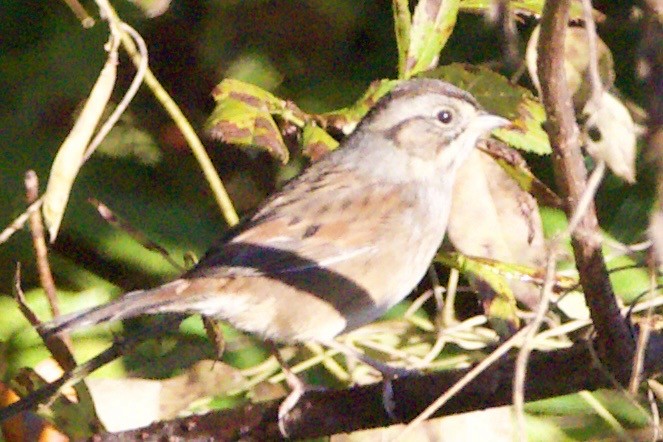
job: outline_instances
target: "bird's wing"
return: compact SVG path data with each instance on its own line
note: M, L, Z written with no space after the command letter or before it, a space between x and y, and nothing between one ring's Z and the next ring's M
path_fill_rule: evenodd
M261 206L255 215L238 227L230 238L212 247L196 266L186 275L190 277L227 276L245 276L294 272L317 267L332 267L336 264L375 252L377 238L391 215L397 211L398 197L392 186L373 182L363 182L359 176L337 172L333 169L319 171L308 171L290 183Z

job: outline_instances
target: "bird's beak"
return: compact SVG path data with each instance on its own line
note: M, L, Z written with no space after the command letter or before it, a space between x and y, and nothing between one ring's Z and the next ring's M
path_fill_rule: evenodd
M500 128L506 127L512 125L511 121L503 117L492 114L486 112L481 114L476 121L477 126L482 129L486 132L490 132L495 129Z

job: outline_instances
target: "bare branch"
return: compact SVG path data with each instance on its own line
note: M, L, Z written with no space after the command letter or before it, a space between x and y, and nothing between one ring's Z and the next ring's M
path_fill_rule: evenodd
M388 416L382 405L383 384L379 383L342 390L308 390L290 412L299 418L288 422L288 433L295 439L312 438L370 428L376 428L411 421L431 403L447 391L471 370L470 369L439 372L422 376L410 376L393 380L396 421ZM216 411L205 414L156 423L144 428L118 433L97 434L94 441L137 441L170 438L213 440L283 440L277 425L278 400L262 404L251 404L231 410ZM526 380L526 400L531 401L586 390L592 390L614 386L601 367L594 365L587 341L573 347L553 352L534 352L528 364L531 375ZM464 387L463 394L454 396L434 414L437 417L511 404L512 397L514 360L506 357L493 365ZM661 371L663 359L658 353L658 367L647 367Z
M40 281L49 303L51 311L53 316L58 316L60 312L54 280L48 260L48 251L45 238L43 222L41 212L37 210L30 213L29 220L30 229ZM37 174L32 170L28 170L25 177L26 195L28 203L33 204L38 200L39 186Z
M0 233L0 244L2 244L8 240L14 233L23 228L23 227L28 220L30 216L34 211L38 211L41 207L43 202L43 198L39 198L27 208L25 212L20 215L8 226Z
M556 182L560 193L565 202L565 210L569 219L576 212L587 187L587 175L579 141L579 130L576 123L570 92L566 81L563 56L570 2L566 0L546 1L541 23L541 32L538 45L538 60L537 65L541 86L541 94L548 118L546 127L553 149L553 162ZM579 221L577 230L572 234L572 243L581 284L583 288L592 319L598 333L598 353L621 382L628 383L631 367L623 362L632 360L634 352L634 339L620 313L601 252L598 224L594 204L590 203Z

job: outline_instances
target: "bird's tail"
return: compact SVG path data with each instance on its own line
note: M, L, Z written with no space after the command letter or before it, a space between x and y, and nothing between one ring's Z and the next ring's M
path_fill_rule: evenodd
M170 283L151 289L131 292L109 303L78 312L60 316L49 322L41 324L38 328L41 335L54 335L79 328L86 327L105 322L130 318L145 314L152 314L161 312L164 306L170 304L188 286L188 282L183 280L177 280ZM166 308L167 311L175 311L171 308Z

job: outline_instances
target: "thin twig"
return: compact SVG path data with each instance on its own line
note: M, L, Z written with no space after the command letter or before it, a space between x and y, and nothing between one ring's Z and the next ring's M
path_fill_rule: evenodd
M647 310L646 316L643 319L636 345L633 370L629 386L629 392L634 395L639 387L641 382L641 378L644 368L646 352L652 329L654 325L653 311L653 307L650 306ZM651 300L655 298L657 285L656 276L656 269L652 262L649 267L649 281L650 285L649 292Z
M146 329L132 337L128 337L117 341L109 348L100 354L82 364L69 369L57 380L43 387L28 394L19 401L0 409L0 422L20 412L32 409L38 405L47 403L62 389L75 385L91 373L125 354L141 342L150 337L163 335L163 330L174 327L181 319L175 317L170 317L154 327Z
M620 423L601 402L598 401L590 391L582 391L577 395L586 402L594 411L613 431L617 439L626 442L634 442L634 439L630 437L626 430Z
M593 364L596 367L600 370L602 376L609 381L608 387L620 393L626 398L630 398L632 406L641 411L643 415L647 415L646 409L641 405L639 401L632 396L629 391L624 388L620 382L608 368L603 363L599 357L591 341L586 341L587 348Z
M433 293L435 297L436 307L436 313L440 315L444 306L444 300L442 295L445 290L442 286L439 278L435 269L435 265L431 264L428 269L428 275L433 289Z
M647 250L651 248L653 244L652 240L646 240L638 243L630 244L624 244L612 238L604 237L603 240L604 244L614 249L622 252L628 255Z
M315 355L323 357L322 364L326 370L342 382L346 382L351 381L351 376L347 369L343 367L340 363L335 360L332 356L338 353L337 352L333 352L316 343L311 342L305 343L305 347Z
M552 297L557 259L559 247L557 241L553 241L552 247L549 251L547 260L544 284L541 290L541 298L534 319L527 328L523 344L518 354L515 366L513 397L514 412L516 417L516 424L515 429L516 435L516 439L523 441L527 440L525 429L525 415L524 411L525 393L524 389L526 378L528 360L532 350L535 337L542 323Z
M225 187L219 176L200 139L193 128L172 98L166 91L148 67L145 71L144 83L152 92L173 120L187 142L199 164L226 221L231 226L236 225L239 219ZM126 32L122 32L121 37L123 47L129 55L136 66L141 63L142 59L132 38L128 36ZM111 5L105 0L97 0L104 8L104 13L116 20L121 22Z
M404 319L408 319L414 315L423 305L426 302L432 297L434 293L433 288L425 291L414 300L403 315Z
M41 208L43 201L43 197L41 197L33 203L20 215L5 228L0 234L0 244L2 244L8 240L13 234L22 228L29 219L30 215L35 211L37 211Z
M644 366L647 344L650 338L653 326L651 314L652 310L648 309L646 318L640 322L639 332L637 336L636 349L633 363L632 376L628 388L629 393L635 395L639 389L642 378L641 378Z
M17 263L15 273L14 282L15 298L17 302L19 309L23 315L28 321L32 325L36 325L40 323L40 321L36 314L29 308L26 301L24 292L21 285L21 267L20 263Z
M468 330L483 325L487 323L487 317L484 315L470 317L464 321L452 326L439 329L436 340L428 353L421 358L420 362L414 365L413 369L422 369L430 366L432 363L442 351L447 342L453 342L453 334L459 331Z
M53 357L64 370L73 370L76 366L76 362L73 356L69 343L61 336L54 336L44 339L44 343ZM15 293L15 299L21 312L31 325L35 327L42 323L38 317L27 304L24 293L21 286L21 276L20 265L17 264L15 275L14 287Z
M527 369L527 362L532 351L535 337L543 322L552 298L557 258L562 241L574 233L592 203L605 172L605 162L600 160L588 181L586 188L577 204L566 229L550 241L544 282L541 292L541 300L517 358L515 367L513 401L516 420L516 431L518 440L526 441L525 424L524 401L524 388Z
M48 260L48 250L45 238L43 222L41 212L37 210L32 212L29 217L30 230L33 242L33 246L35 251L35 257L41 285L46 295L53 317L58 316L60 312L54 280ZM32 169L26 173L25 180L27 203L32 204L38 199L39 189L39 184L37 175Z
M92 27L95 23L95 21L88 13L78 0L63 0L72 11L76 17L80 20L82 26L87 29Z
M406 440L405 436L417 426L432 416L435 412L492 364L497 361L505 354L519 343L528 330L527 327L520 330L469 371L456 383L441 396L432 403L421 413L405 427L406 428L393 439L395 440Z
M441 322L446 328L456 322L455 313L455 299L457 292L460 273L457 269L451 268L448 280L446 294L447 292L446 300L441 313Z
M123 231L144 248L150 251L159 253L166 261L179 271L183 272L186 269L174 259L165 248L131 225L126 221L117 215L107 206L98 200L89 197L88 202L94 206L101 217L109 224Z
M566 200L565 210L570 221L562 236L552 239L550 248L543 297L548 292L553 276L560 239L571 234L573 247L580 279L594 323L597 328L602 357L607 356L605 351L614 351L615 359L609 360L611 369L624 368L622 360L616 361L620 356L632 355L630 335L622 319L610 285L605 264L601 255L600 242L592 238L598 231L598 223L592 200L604 173L604 163L599 163L591 178L587 181L578 139L579 130L576 124L570 93L566 81L563 56L566 31L568 24L570 2L566 0L550 1L545 3L541 24L541 33L537 49L539 55L537 63L541 87L541 94L548 118L546 129L554 149L553 161L556 179L562 195ZM514 385L514 405L517 418L517 431L519 440L525 440L524 417L524 382L531 343L540 324L532 323L533 328L519 354ZM541 319L539 314L547 307L547 302L537 312L537 319Z
M134 28L123 22L113 23L110 29L115 29L115 25L120 30L128 33L134 40L137 44L141 59L137 66L136 74L125 94L112 113L104 123L88 146L83 157L83 163L87 161L111 130L125 111L137 93L139 88L143 81L148 65L148 53L146 44L141 36ZM120 41L119 34L117 40Z
M518 36L514 20L510 6L509 0L494 0L491 8L494 12L495 20L500 29L502 39L501 44L502 56L506 66L510 69L517 69L519 63Z
M588 70L591 89L591 93L589 101L598 104L603 92L603 87L599 72L598 65L597 36L596 26L593 17L593 9L591 0L582 0L583 16L587 36L588 52ZM592 107L597 109L597 106Z
M602 180L605 174L605 161L599 160L594 169L587 182L587 186L576 206L575 210L562 236L564 239L570 236L575 232L590 206L593 203L595 195ZM579 231L580 236L586 232Z
M647 399L650 406L651 416L650 415L652 431L653 432L651 440L656 441L661 440L661 428L659 424L660 420L660 416L658 404L654 393L651 387L647 388Z

